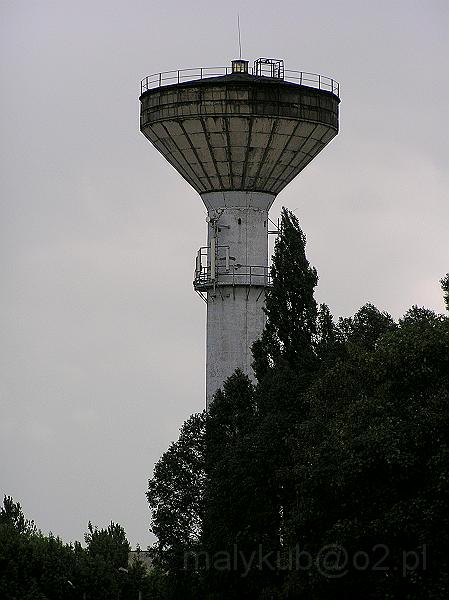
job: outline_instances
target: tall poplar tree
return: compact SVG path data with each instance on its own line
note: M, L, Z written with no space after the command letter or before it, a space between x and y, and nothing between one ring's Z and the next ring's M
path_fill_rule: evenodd
M267 321L265 329L260 340L256 341L252 348L254 359L253 367L260 382L270 369L283 363L301 370L310 370L315 366L316 360L313 344L317 329L317 304L314 298L314 290L318 282L317 270L309 265L305 252L306 237L300 227L297 217L289 210L282 208L280 230L275 246L271 269L272 287L267 290L265 310Z

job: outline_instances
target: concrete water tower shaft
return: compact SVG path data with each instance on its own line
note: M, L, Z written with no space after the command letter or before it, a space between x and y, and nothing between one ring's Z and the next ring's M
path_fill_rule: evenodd
M180 174L199 193L208 213L208 243L198 253L195 264L194 287L207 303L206 397L207 404L226 378L239 368L253 378L251 345L261 335L265 320L263 309L266 288L270 285L268 258L268 212L276 196L324 147L338 132L339 84L331 78L304 72L284 70L283 61L272 59L258 59L251 68L244 60L232 61L232 67L191 69L157 74L145 78L141 84L141 131Z

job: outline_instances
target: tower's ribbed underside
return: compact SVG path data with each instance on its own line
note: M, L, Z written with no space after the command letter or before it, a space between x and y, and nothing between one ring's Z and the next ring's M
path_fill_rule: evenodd
M200 194L212 191L239 190L268 192L276 195L311 161L338 132L338 98L330 92L284 82L249 76L228 76L151 90L141 96L141 131L172 165Z

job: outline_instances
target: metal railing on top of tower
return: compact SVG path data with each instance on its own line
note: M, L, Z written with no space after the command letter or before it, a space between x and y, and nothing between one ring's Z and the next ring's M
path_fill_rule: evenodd
M142 79L141 84L141 94L149 90L165 86L180 84L192 81L224 76L233 74L232 67L203 67L186 69L174 70L152 74ZM339 97L340 89L339 83L330 77L313 73L301 71L285 69L276 69L271 67L268 71L262 70L256 63L254 67L248 67L248 74L261 78L280 79L284 81L321 90L330 92Z

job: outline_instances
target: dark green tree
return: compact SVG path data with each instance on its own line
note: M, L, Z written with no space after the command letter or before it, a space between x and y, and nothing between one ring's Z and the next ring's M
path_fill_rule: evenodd
M163 571L170 573L170 598L187 598L188 589L194 589L195 572L185 568L186 555L198 551L201 534L204 507L205 453L205 412L191 416L182 426L178 440L171 445L155 466L153 476L149 481L147 496L150 509L152 513L151 530L159 540L153 550L155 565Z
M7 599L35 598L41 600L59 600L71 598L72 589L68 583L72 576L73 558L72 547L63 543L60 539L51 534L44 536L36 527L33 521L28 520L23 514L20 504L15 502L11 497L5 496L3 506L0 510L0 597Z
M37 529L33 521L26 519L23 513L20 503L14 501L12 497L4 495L3 505L0 510L0 526L9 528L14 531L19 535L24 535L29 536L37 532Z
M327 305L323 303L319 307L317 318L315 344L315 350L317 358L321 367L326 367L335 362L341 356L344 351L344 339L339 329L335 323L332 315Z
M379 311L376 307L369 303L360 308L353 317L339 319L338 328L348 351L355 347L357 352L361 350L367 352L372 351L381 336L397 327L389 313Z
M262 450L257 436L258 415L253 386L247 376L238 370L224 383L222 391L217 392L211 404L206 424L206 477L202 545L209 563L207 569L203 559L205 589L216 599L258 598L266 577L262 577L254 571L248 572L243 560L236 560L236 554L247 558L258 553L259 547L272 550L278 548L279 534L279 523L273 518L276 514L277 498L273 507L275 491L274 482L267 479L266 451Z
M272 508L272 521L278 524L278 543L289 538L288 525L296 508L295 486L292 477L293 470L292 443L298 423L307 418L309 410L309 401L306 393L322 362L329 359L338 349L337 331L328 308L324 304L319 309L313 295L318 281L316 270L308 263L305 249L306 239L294 214L284 208L281 215L280 231L275 246L272 265L272 287L266 291L266 311L267 321L261 339L253 345L254 369L259 383L256 393L256 400L258 408L258 447L260 455L265 455L265 478L272 482L273 498L269 504Z
M83 599L108 600L119 597L123 600L134 600L138 595L133 593L140 588L145 592L144 598L163 600L164 596L158 593L158 587L152 584L150 574L128 567L128 553L130 548L123 527L112 522L106 529L99 529L89 524L85 539L87 547L83 548L79 542L67 544L53 534L43 535L36 527L34 523L25 517L19 503L6 496L0 512L0 598L7 600L79 600Z
M446 310L448 310L449 312L449 273L440 281L442 289L444 293L444 301L446 306Z
M298 508L295 519L290 524L294 537L312 557L319 557L322 548L333 547L342 549L340 557L346 558L344 568L336 563L320 570L314 566L308 573L291 573L288 579L288 597L325 600L332 598L358 599L397 598L444 598L448 591L448 569L447 564L449 521L444 507L449 503L448 471L449 433L449 320L414 306L396 326L391 328L387 317L382 327L374 326L380 335L373 341L373 324L384 319L356 319L357 343L348 335L346 356L317 378L310 390L311 410L309 418L300 425L296 442L295 480L297 486Z
M87 595L94 595L97 600L105 600L119 596L126 583L124 575L128 565L128 558L130 547L124 528L112 521L107 528L94 527L89 521L87 531L85 535L86 551L87 555L86 559L85 580L79 583L79 587L83 588Z
M100 557L114 569L125 568L128 563L128 556L131 549L124 530L122 526L111 521L107 528L102 528L94 527L90 521L88 524L88 531L84 536L88 554L92 557Z
M256 341L252 348L254 359L253 368L260 382L271 367L283 362L301 369L311 369L315 364L315 355L313 351L313 341L316 333L318 308L314 298L314 289L319 281L316 270L310 266L305 253L306 238L299 225L298 218L284 207L281 214L280 232L275 244L271 270L272 286L266 293L265 311L267 318L266 326L260 340Z

